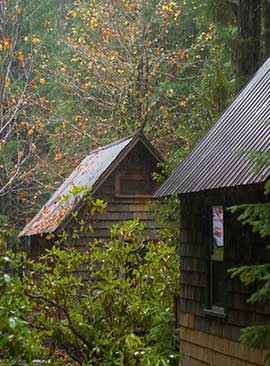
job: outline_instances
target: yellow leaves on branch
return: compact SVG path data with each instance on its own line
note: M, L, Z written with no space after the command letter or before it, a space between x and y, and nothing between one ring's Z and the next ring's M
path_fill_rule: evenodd
M178 4L174 1L166 1L161 7L160 12L163 17L173 17L175 21L178 18L181 13L181 11Z
M213 39L213 34L212 36L211 31L215 29L216 28L211 27L211 29L209 26L209 32L203 32L198 36L198 40L201 41L203 41L204 40L209 42L210 41Z
M27 122L25 121L20 121L17 126L18 129L20 129L26 126Z
M61 63L61 68L60 69L62 73L66 73L67 71L67 65L63 63Z
M37 37L33 37L32 40L32 44L34 44L35 45L40 43L41 41L41 39Z
M90 22L90 28L91 30L95 30L97 27L99 23L98 18L99 17L91 17Z
M69 11L68 15L70 15L72 17L77 17L78 13L76 12L78 11L72 10L70 11Z
M17 128L19 129L23 129L24 127L27 131L27 133L29 136L33 135L34 131L40 132L44 127L44 121L40 119L38 119L34 121L34 125L30 125L28 121L24 120L22 120L17 124Z
M87 82L82 85L82 89L85 90L86 90L91 86L91 82L89 82L91 81Z

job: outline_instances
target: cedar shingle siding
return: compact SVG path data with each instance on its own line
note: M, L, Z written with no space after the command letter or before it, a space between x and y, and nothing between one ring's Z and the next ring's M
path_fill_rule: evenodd
M253 325L270 324L270 304L250 304L246 302L253 290L254 286L244 287L238 278L232 279L228 273L223 290L225 294L225 318L220 318L206 314L208 280L207 267L208 249L211 241L210 208L214 205L222 205L226 208L236 204L260 202L266 201L262 184L243 187L194 193L181 196L181 242L180 246L181 258L180 322L181 326L180 337L180 348L182 352L190 353L192 358L183 365L238 365L237 360L239 358L239 365L262 365L262 352L258 351L246 350L241 354L236 351L241 348L238 342L242 327ZM237 216L225 210L224 223L225 249L224 258L227 269L245 264L260 264L270 262L270 253L266 249L267 239L263 240L259 235L252 232L249 226L244 226L237 220ZM211 360L219 360L222 355L224 363L221 364ZM222 347L214 349L217 342ZM195 346L198 339L200 347Z

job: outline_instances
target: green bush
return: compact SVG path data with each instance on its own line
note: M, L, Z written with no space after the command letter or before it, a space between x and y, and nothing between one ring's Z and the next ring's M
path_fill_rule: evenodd
M13 236L8 225L3 224L1 234L0 279L1 294L0 303L0 359L7 365L30 365L35 357L54 365L115 366L175 365L179 357L173 307L173 297L178 290L179 274L179 262L174 248L162 241L153 242L144 237L144 227L138 220L128 221L111 227L111 240L105 244L97 240L84 247L85 251L81 252L76 249L81 239L81 235L93 229L77 213L73 212L73 223L71 232L61 232L57 239L54 234L48 234L49 239L55 238L55 245L35 261L26 257L25 253L17 253L7 249L7 238ZM90 191L85 193L84 200L89 206L88 211L90 217L106 209L106 204L100 200L93 201Z
M35 263L30 263L35 276L29 276L24 286L27 295L32 301L32 307L38 310L34 325L38 328L43 327L47 334L53 341L53 349L62 351L80 365L96 366L123 365L131 366L148 365L172 365L178 357L173 310L173 298L178 286L178 260L174 249L161 242L146 241L143 235L143 225L137 220L124 222L122 226L114 225L111 230L111 240L106 244L96 241L89 246L89 250L82 253L78 252L75 247L62 249L56 245ZM52 359L59 359L57 352Z

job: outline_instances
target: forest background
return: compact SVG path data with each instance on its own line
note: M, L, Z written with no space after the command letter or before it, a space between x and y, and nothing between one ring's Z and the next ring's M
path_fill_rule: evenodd
M153 143L163 154L167 161L165 172L169 172L190 149L226 106L250 75L254 73L269 53L270 4L265 0L248 1L190 0L109 1L33 0L5 0L0 2L0 212L12 219L11 224L17 228L22 227L90 150L131 134L141 127Z
M178 266L173 248L160 246L161 257L156 256L155 245L150 245L146 256L149 266L145 268L132 250L145 251L138 229L139 222L125 223L126 229L113 228L113 237L110 248L128 258L126 272L133 271L139 291L128 280L119 285L118 278L111 275L109 263L118 258L109 250L96 253L107 266L97 275L107 279L104 291L100 292L101 285L97 286L100 302L80 302L81 312L76 301L80 301L81 284L77 278L72 277L74 270L89 258L55 248L43 258L44 263L28 264L46 273L45 282L38 285L32 282L32 270L26 275L25 259L13 258L14 253L6 252L6 237L23 226L89 151L142 129L165 158L164 175L168 173L185 155L226 107L243 85L270 54L270 0L146 0L72 0L0 0L0 227L1 270L0 286L3 291L1 311L3 313L1 327L4 356L11 357L10 365L17 364L18 358L26 359L40 353L34 340L38 335L25 324L36 306L43 315L33 329L57 341L69 350L69 356L79 364L89 364L89 357L100 365L101 360L107 364L103 354L109 354L114 363L119 356L119 363L139 364L135 350L140 349L140 360L144 366L147 356L152 363L170 364L171 350L168 346L157 342L164 329L157 328L156 324L172 324L167 314L160 311L171 306L172 294L177 291ZM109 317L105 311L109 296L114 304L119 288L124 289L113 318L113 329L119 332L111 336L111 343L103 344L98 332L105 333L101 319ZM137 324L150 323L145 341L131 332L135 324L123 323L123 313L127 308L126 298L130 300L129 307L134 313L125 315L127 320L137 317ZM86 308L89 316L97 315L98 319L93 338L89 344L89 326L94 322L84 318ZM254 345L258 329L247 329L247 343ZM51 323L51 308L63 312L66 317ZM170 258L170 274L167 278L168 287L159 275L163 270L168 274L167 262ZM12 268L20 274L13 279L5 272L6 265ZM51 267L45 264L56 258L55 277L51 278ZM69 310L61 304L68 296L72 299ZM268 279L263 271L267 300L269 295ZM130 236L134 237L134 248L127 253ZM66 281L76 285L66 292ZM146 298L141 298L141 286L145 286ZM133 264L135 256L141 272L137 271ZM152 286L149 276L154 278L158 286ZM240 275L251 269L238 269ZM251 280L258 279L257 271ZM169 300L160 303L157 298ZM124 346L124 355L118 353ZM48 286L47 280L56 286ZM132 290L127 297L126 289ZM266 337L265 331L259 340ZM122 235L116 236L117 229ZM265 215L267 225L269 215Z

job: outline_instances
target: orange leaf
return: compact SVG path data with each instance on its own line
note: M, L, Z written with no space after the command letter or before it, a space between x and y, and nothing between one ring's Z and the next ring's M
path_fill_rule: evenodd
M30 83L30 87L33 88L37 87L36 86L36 83L33 79Z
M189 57L189 56L187 52L182 52L184 53L181 53L180 57L182 60L190 58Z
M44 28L48 28L49 24L49 21L47 20L45 20L43 24Z
M26 121L21 121L19 122L17 127L20 128L22 128L26 125Z
M22 8L18 6L17 5L15 10L18 15L22 13Z
M3 40L3 44L5 49L9 49L11 46L12 40L9 38L4 38Z
M19 52L17 59L21 62L25 61L24 60L24 56L22 52Z
M73 16L71 17L76 17L77 16L77 12L74 10L73 10L69 12L69 15Z
M57 149L54 157L54 161L58 161L62 159L62 155L60 150L58 148L58 151Z

